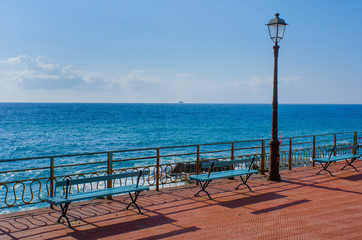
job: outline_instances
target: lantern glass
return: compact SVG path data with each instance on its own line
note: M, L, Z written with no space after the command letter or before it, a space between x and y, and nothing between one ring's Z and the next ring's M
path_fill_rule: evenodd
M284 34L284 32L286 25L282 24L278 24L277 27L278 28L277 37L278 39L282 39Z
M269 33L271 39L274 40L272 39L276 38L278 29L276 24L272 25L268 25Z
M270 38L276 43L278 43L283 37L286 25L287 25L284 20L279 18L279 14L276 14L274 19L270 20L268 24L267 24L269 31Z

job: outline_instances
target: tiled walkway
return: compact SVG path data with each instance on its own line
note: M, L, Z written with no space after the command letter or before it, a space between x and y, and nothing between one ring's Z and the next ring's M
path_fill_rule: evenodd
M0 215L0 239L153 239L362 239L362 172L356 172L351 167L341 171L341 163L330 166L336 177L332 177L327 173L316 175L320 166L312 167L296 168L291 171L285 170L281 171L282 182L269 182L260 175L251 177L249 182L254 192L250 193L247 189L233 190L239 181L233 180L223 180L211 183L209 188L214 200L210 200L202 193L200 198L192 196L199 188L193 184L175 188L164 189L160 192L152 191L140 194L139 201L145 214L141 216L134 211L122 211L129 199L121 196L112 201L106 200L96 200L91 202L74 204L70 206L69 217L75 229L69 229L65 225L55 223L59 214L57 210L43 209L10 215ZM362 160L355 164L358 169L362 171Z

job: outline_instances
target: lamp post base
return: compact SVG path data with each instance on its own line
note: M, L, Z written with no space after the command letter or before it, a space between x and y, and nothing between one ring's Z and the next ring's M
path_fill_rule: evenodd
M270 175L270 173L267 177L267 180L272 181L276 181L280 182L281 180L281 178L279 174L277 175Z
M279 147L280 144L275 135L275 137L269 142L270 146L270 162L269 173L267 177L267 180L274 181L281 181L281 178L279 172L279 160L280 162Z

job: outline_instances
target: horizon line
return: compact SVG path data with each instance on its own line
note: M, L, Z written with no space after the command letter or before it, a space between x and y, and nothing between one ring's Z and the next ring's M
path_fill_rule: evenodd
M215 104L234 105L265 105L273 104L271 103L237 103L209 102L186 102L181 103L177 102L149 102L151 103L143 102L44 102L34 102L22 102L18 101L20 102L0 102L0 104L12 103L13 104L19 103L20 104L36 104L34 103L41 104L173 104L177 105L200 104ZM362 105L361 103L278 103L278 105Z

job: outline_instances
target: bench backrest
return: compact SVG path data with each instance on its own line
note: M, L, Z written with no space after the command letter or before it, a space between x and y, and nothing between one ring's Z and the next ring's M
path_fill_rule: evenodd
M351 150L353 154L356 154L359 147L358 143L357 145L348 146L336 147L334 150L334 152L345 151Z
M249 164L248 165L248 169L249 171L256 160L260 160L260 158L252 157L253 158L242 159L227 161L216 161L205 163L202 166L202 168L206 169L210 169L208 175L209 177L214 168L221 167L229 166L238 164L243 163Z
M355 154L357 153L359 145L358 144L356 145L349 146L333 147L333 148L329 150L328 149L329 153L328 159L330 159L333 154L333 153L338 154L338 152L343 151L353 150L352 151L352 153Z
M328 150L329 154L328 155L328 161L330 159L333 154L334 151L336 147L332 147L334 148Z
M74 179L68 179L56 182L55 187L61 187L82 184L105 181L109 180L120 179L125 178L138 176L137 181L137 188L138 186L141 175L147 175L149 174L149 170L143 170L145 171L141 171L125 173L115 174L102 176Z

